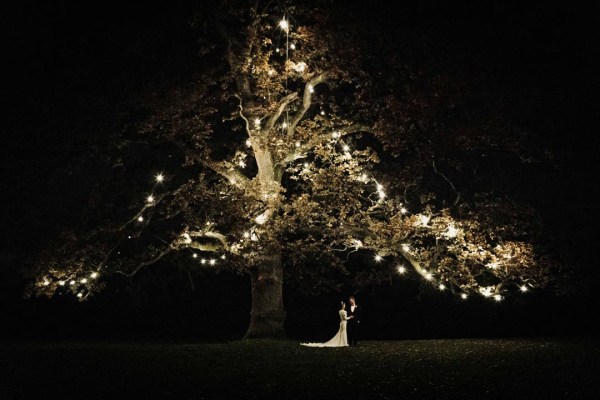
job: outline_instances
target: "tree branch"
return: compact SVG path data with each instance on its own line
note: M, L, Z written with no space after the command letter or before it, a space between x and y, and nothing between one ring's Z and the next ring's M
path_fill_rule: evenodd
M294 132L296 127L307 111L310 107L312 98L312 89L319 84L325 82L328 76L328 72L324 72L308 81L305 85L303 97L302 108L298 112L294 118L293 116L292 123L288 126L288 130L287 134L289 138L292 136Z
M298 98L298 94L295 92L289 94L282 99L281 99L277 110L269 119L266 126L266 130L272 129L276 122L279 118L283 112L286 106L292 101Z

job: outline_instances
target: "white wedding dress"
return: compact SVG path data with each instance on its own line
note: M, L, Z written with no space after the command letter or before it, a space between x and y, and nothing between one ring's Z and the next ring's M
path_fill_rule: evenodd
M346 310L339 310L340 320L340 325L339 329L337 333L333 338L328 341L324 343L300 343L304 346L315 347L341 347L348 346L347 331L346 327L348 318Z

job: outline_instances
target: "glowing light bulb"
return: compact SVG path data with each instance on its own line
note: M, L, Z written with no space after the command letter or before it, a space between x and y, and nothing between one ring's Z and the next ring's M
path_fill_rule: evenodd
M216 260L215 259L211 259L209 262L210 265L214 265L216 264Z
M74 285L77 283L73 280L71 280L70 283L70 285Z
M148 203L153 203L155 199L154 198L152 195L148 195L146 199Z
M282 128L285 129L289 126L288 125L287 122L283 122L282 124Z
M244 238L249 238L250 236L250 232L246 231L243 233Z
M295 144L295 147L298 148L302 145L301 144L298 140Z
M289 30L289 26L288 22L284 19L282 19L279 23L280 28L287 32Z
M268 69L268 75L271 76L275 73L274 70L270 69L269 71Z
M195 253L193 253L192 257L195 258L197 258L199 256Z
M255 218L255 222L260 225L264 224L267 220L267 216L263 213Z
M463 293L459 296L464 300L466 300L468 297L468 295L464 293Z
M242 160L241 159L238 163L238 164L241 168L245 168L246 167L246 163Z
M237 182L235 178L230 178L229 181L231 184L235 185Z
M446 233L444 234L449 238L453 238L457 236L458 232L458 230L452 225L451 224L448 228Z
M397 268L397 272L400 274L404 274L406 272L406 268L403 266L398 266Z
M278 47L277 49L276 47L275 52L279 53L280 49Z
M189 234L187 233L185 233L182 235L184 239L184 243L188 244L192 242L192 240Z
M433 275L430 273L428 271L425 275L425 279L429 281L431 281L433 279Z
M350 149L348 145L344 145L343 147L343 151L346 152L348 152Z
M401 249L402 247L402 250L406 252L410 251L410 247L406 244L402 244Z
M314 93L314 89L312 85L310 85L309 84L308 89L310 93Z
M422 215L420 216L421 224L425 226L426 225L429 223L430 219L430 217L425 215Z
M251 147L252 145L250 139L247 139L245 143L247 147Z
M226 255L223 254L223 256L222 254L220 258L224 260L226 259Z
M257 127L260 127L261 121L259 118L255 118L254 122Z
M320 113L320 115L324 116L325 115L325 111L321 110Z
M80 298L84 295L80 292L80 293L77 294L77 297Z
M438 287L440 291L444 291L446 288L447 287L443 284L440 284Z
M340 137L340 133L338 132L333 132L332 135L333 138L338 138Z
M139 216L137 219L138 222L143 222L144 219L143 216Z
M96 272L93 272L93 274L92 272L90 276L92 279L96 279L98 277L98 273Z
M51 283L47 280L44 280L42 284L44 285L42 286L47 286Z
M156 183L160 183L164 181L164 175L161 173L160 173L155 176Z
M499 302L500 301L502 300L502 296L497 294L495 295L494 296L494 300Z
M65 284L65 282L64 281L60 281L58 282L59 286L64 286Z
M82 278L80 282L84 284L87 283L87 279L86 278Z
M309 164L308 163L304 163L304 168L307 169L309 168Z
M295 50L296 48L295 44L293 43L291 44L290 45L290 49Z
M200 260L201 264L206 264L207 260L203 258L203 259Z
M402 207L400 210L401 214L406 214L408 211L406 208Z
M526 292L528 291L528 287L525 285L524 285L520 286L521 293L522 292Z
M380 262L382 259L383 258L379 255L375 255L374 259L375 259L376 262Z

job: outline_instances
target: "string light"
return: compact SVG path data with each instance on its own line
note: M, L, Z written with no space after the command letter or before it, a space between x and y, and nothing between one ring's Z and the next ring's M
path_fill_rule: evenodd
M285 129L286 129L288 125L287 122L283 122L282 124L282 128Z
M192 242L192 240L189 234L187 233L185 233L182 235L184 239L184 243L188 244Z
M406 208L402 207L400 210L401 214L406 214L408 211Z
M206 264L207 260L203 258L203 259L200 260L201 264Z
M443 284L440 284L438 287L440 291L444 291L446 288L447 287Z
M528 291L528 287L525 285L524 285L520 286L521 293L522 292L526 292Z
M82 278L80 282L84 284L87 283L87 279L86 278Z
M59 286L64 286L65 284L65 282L64 281L60 281L58 282Z
M374 258L376 262L379 262L383 259L382 256L378 255L374 255L376 256Z
M297 148L301 147L301 143L298 141L296 141L295 146Z
M143 222L144 219L143 216L139 216L137 219L138 222Z
M148 195L146 199L148 203L153 203L155 199L154 198L152 195Z
M244 238L249 238L250 236L250 232L246 231L243 233Z
M73 280L71 280L70 283L70 285L74 285L77 283Z
M77 295L78 298L81 298L83 295L80 291Z
M321 110L320 113L321 116L324 116L325 115L325 111Z
M251 147L252 145L250 139L247 139L245 143L247 147Z
M98 277L98 273L96 272L93 272L93 274L92 272L90 276L92 279L96 279Z
M402 244L401 247L403 251L408 252L410 251L410 247L406 244Z
M310 85L309 84L308 89L310 93L314 93L314 89L312 85Z
M343 149L344 152L348 152L350 149L351 148L347 145L345 145L344 144Z
M280 28L283 30L287 33L289 29L289 25L287 21L284 19L282 19L279 24Z
M259 118L255 118L254 122L257 127L260 127L261 123L261 120Z
M427 272L425 274L425 279L429 281L431 281L433 279L433 275L431 273Z
M242 160L241 159L238 163L238 164L241 168L245 168L246 167L246 163Z
M47 280L44 280L43 282L43 286L47 286L51 283Z
M406 268L403 266L398 266L397 268L397 272L400 274L404 274L406 272Z
M209 262L210 265L214 265L216 264L216 260L215 259L211 259Z
M155 177L156 182L158 183L162 183L164 179L164 175L162 173L158 173Z
M447 231L445 234L448 238L453 238L457 236L458 232L458 231L453 225L449 225Z
M340 133L338 132L333 132L332 135L332 137L336 139L340 137Z
M425 226L429 223L430 219L430 217L425 215L420 215L421 224L424 226Z
M263 213L255 218L255 222L260 225L264 224L267 220L267 216Z
M494 296L494 300L498 302L502 300L502 296L497 294L495 295Z
M296 48L295 44L293 43L289 45L290 49L295 50Z
M195 253L193 253L192 257L195 258L197 258L199 256Z
M465 293L463 293L459 296L464 300L466 300L468 297L469 296Z
M221 259L225 260L226 259L226 255L224 253L222 256L221 254Z

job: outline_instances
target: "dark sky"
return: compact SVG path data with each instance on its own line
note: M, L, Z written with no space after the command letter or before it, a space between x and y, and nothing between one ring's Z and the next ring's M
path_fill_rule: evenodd
M196 38L186 22L195 2L153 4L140 2L10 2L3 2L1 15L4 71L2 97L2 205L2 233L1 246L3 267L33 250L55 227L68 220L68 209L83 200L70 193L66 181L56 175L78 149L72 134L104 123L106 110L130 93L164 83L165 75L182 80L189 76L195 65ZM594 253L599 246L596 230L598 217L596 177L591 167L597 162L598 92L598 68L593 62L597 52L599 16L598 4L563 2L532 3L503 1L413 1L391 6L389 2L337 1L339 5L350 4L374 24L393 22L422 32L432 44L431 49L453 69L460 69L465 76L481 76L486 87L502 96L504 107L518 125L540 136L545 144L556 152L559 169L531 184L547 223L565 245L577 248L581 256L577 262L595 264Z

